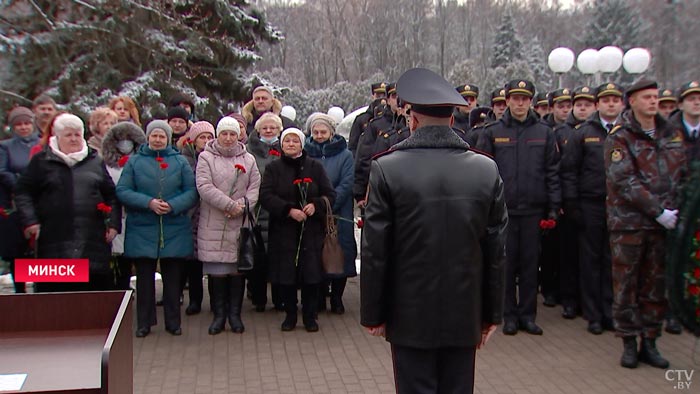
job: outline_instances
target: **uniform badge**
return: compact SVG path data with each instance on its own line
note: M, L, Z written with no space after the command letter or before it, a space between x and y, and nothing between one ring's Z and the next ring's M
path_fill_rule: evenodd
M562 94L567 95L570 93L568 89L563 89Z
M680 135L676 135L675 137L670 140L670 142L682 142L683 140L683 139Z
M589 137L585 138L585 143L597 143L601 142L599 137Z
M611 161L615 163L619 162L622 160L623 156L622 152L620 149L616 148L611 152Z
M663 91L663 96L671 96L672 94L673 93L669 90L667 89Z
M384 138L388 138L389 136L389 134L385 133L383 135Z
M581 93L589 93L590 89L587 87L583 87L581 91L583 92Z
M498 137L494 139L495 144L496 143L506 143L510 142L510 138L508 137Z
M385 88L386 86L386 84L385 83L381 83L380 86L381 88Z
M607 90L610 90L615 89L615 85L611 83L609 83L606 87Z
M692 81L689 85L690 88L696 88L700 86L700 84L696 81Z
M505 90L503 89L502 88L499 92L499 96L505 96Z
M470 91L471 89L470 85L465 85L464 88L465 91Z
M520 81L518 84L519 89L520 88L524 88L526 87L526 83L524 81Z

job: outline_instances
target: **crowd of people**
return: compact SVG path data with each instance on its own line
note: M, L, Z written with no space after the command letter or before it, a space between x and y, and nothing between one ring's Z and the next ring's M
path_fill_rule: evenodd
M142 126L137 104L127 96L115 97L106 107L94 109L86 126L79 117L58 110L55 102L44 94L35 99L31 109L19 106L11 110L7 119L13 136L0 143L0 205L3 209L0 257L9 261L21 256L90 259L90 283L36 283L34 291L128 289L132 272L136 272L137 337L147 336L156 322L155 271L162 273L165 330L173 335L181 335L181 305L184 286L190 288L186 315L201 313L204 288L202 279L205 274L214 317L208 332L213 335L223 332L227 321L232 332L243 333L242 306L247 292L256 312L265 312L270 294L272 308L286 313L280 329L287 331L297 326L298 289L301 293L303 325L308 332L318 331L318 312L329 308L332 313L344 314L343 294L348 277L356 276L355 206L362 217L371 197L370 174L375 157L410 143L413 131L411 110L425 110L419 101L407 102L398 95L397 83L372 83L369 107L354 120L348 139L337 133L338 119L323 113L312 113L302 128L280 113L283 105L268 86L258 86L241 110L210 122L197 119L194 100L182 94L170 100L167 119L155 119ZM689 163L698 159L697 135L700 130L700 84L692 80L673 92L645 79L625 88L613 82L537 94L533 82L515 79L490 94L490 106L478 106L479 87L468 83L454 88L463 101L449 115L452 132L470 147L492 157L502 178L508 217L502 333L543 335L543 330L536 322L538 293L542 294L545 306L561 305L564 319L583 316L592 335L612 330L624 340L623 366L634 367L639 359L661 368L669 365L654 346L664 317L668 333L679 334L682 328L666 307L663 274L663 252L666 230L673 229L678 218L679 194ZM250 212L262 229L267 254L249 272L238 271L238 233ZM345 264L343 274L327 275L321 265L327 203L336 217ZM16 292L25 292L23 283L15 283ZM643 340L638 350L636 336Z

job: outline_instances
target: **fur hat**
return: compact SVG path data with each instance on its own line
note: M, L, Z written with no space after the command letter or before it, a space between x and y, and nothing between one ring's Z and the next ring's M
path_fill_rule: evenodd
M280 139L280 143L282 143L287 135L293 134L298 136L300 140L302 148L304 146L306 137L302 131L296 128L289 128L283 131Z
M171 107L168 112L167 120L169 121L174 118L179 118L185 120L183 121L188 121L189 119L189 115L185 109L179 106L175 106L177 107Z
M187 136L190 140L195 141L201 134L209 133L213 136L217 135L212 124L206 121L198 121L193 124L190 128Z
M160 129L166 132L168 143L169 146L172 142L172 129L166 121L162 120L153 120L147 125L146 132L146 138L148 138L152 132L156 129ZM183 112L185 110L180 108Z
M126 121L124 122L119 122L110 128L105 135L102 142L102 155L106 165L112 167L117 167L117 164L122 155L117 149L118 142L124 140L131 140L134 144L134 151L136 151L140 145L146 142L146 137L144 131L138 126L131 122Z
M233 131L240 137L241 132L240 127L239 121L234 118L229 116L225 116L219 120L216 130L217 135L223 131L227 130L228 131Z
M30 109L25 107L20 106L11 110L8 116L8 123L12 128L17 123L26 121L27 122L32 122L34 115Z

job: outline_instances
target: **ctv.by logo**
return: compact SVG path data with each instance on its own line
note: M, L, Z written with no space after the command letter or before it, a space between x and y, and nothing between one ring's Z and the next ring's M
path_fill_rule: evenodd
M692 382L692 378L695 370L666 370L665 373L665 379L670 382L675 382L674 389L679 390L683 390L690 389Z

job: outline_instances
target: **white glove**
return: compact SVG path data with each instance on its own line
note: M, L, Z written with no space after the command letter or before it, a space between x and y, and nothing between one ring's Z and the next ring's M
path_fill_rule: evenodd
M661 215L656 217L656 221L668 230L674 229L677 223L677 219L678 210L670 210L664 209Z

